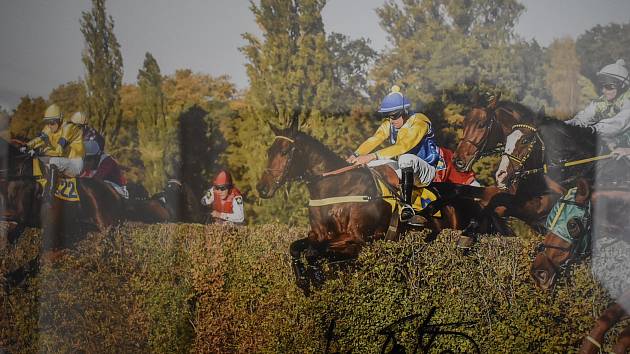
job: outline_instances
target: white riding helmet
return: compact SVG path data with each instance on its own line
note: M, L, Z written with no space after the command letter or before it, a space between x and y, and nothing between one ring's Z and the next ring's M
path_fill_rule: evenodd
M619 88L623 89L627 88L630 81L629 73L625 65L625 61L622 59L618 59L615 63L607 65L604 67L597 73L600 83L604 84L609 83L614 83L619 85Z
M71 122L78 125L85 125L87 122L87 117L83 112L77 111L79 112L75 112L70 119L70 123Z

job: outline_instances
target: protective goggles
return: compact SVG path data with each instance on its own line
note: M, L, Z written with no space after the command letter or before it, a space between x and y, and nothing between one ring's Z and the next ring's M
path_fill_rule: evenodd
M215 189L219 191L224 191L230 189L231 186L229 185L215 185L214 188Z
M404 112L403 110L398 110L396 111L390 112L386 112L382 113L383 117L391 120L395 120L398 119L403 116Z
M602 84L602 88L608 90L613 90L618 89L618 85L614 83L604 83L606 84Z

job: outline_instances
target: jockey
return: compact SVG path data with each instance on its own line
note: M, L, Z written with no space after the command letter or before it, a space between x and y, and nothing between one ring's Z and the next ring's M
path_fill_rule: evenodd
M62 119L62 115L58 105L54 104L46 109L43 121L47 124L40 135L27 143L23 150L30 149L28 154L35 155L34 150L39 149L43 155L50 157L47 162L50 166L50 185L47 191L47 195L51 195L55 188L59 172L69 177L75 177L79 175L83 168L83 161L84 151L82 135L82 131L79 126L71 122L67 122L61 123Z
M412 206L412 196L413 186L422 187L429 185L436 175L436 167L440 161L440 156L429 118L422 114L410 111L410 102L400 91L399 86L393 86L390 93L384 98L378 111L386 118L373 136L369 138L357 148L353 155L346 160L350 163L359 164L368 164L368 166L374 166L382 164L390 164L396 171L400 179L404 205L401 211L401 221L409 221L415 215ZM386 140L390 143L388 147L372 152L377 147ZM397 162L392 159L397 158Z
M75 112L69 121L81 127L83 134L83 141L86 142L92 140L96 141L101 152L105 151L105 140L103 136L95 129L87 124L88 119L86 115L82 112Z
M602 137L615 155L617 148L626 148L630 147L630 92L628 89L630 82L630 78L624 59L619 59L614 63L603 67L597 74L599 82L602 87L602 96L594 100L583 110L574 117L566 122L568 124L585 127L590 127Z
M95 140L85 141L85 157L84 170L79 177L96 178L102 180L110 184L123 198L127 199L130 197L126 187L127 181L117 161L107 154L101 151L98 142Z
M222 170L218 174L215 179L212 186L201 200L201 204L205 206L212 206L211 216L216 219L219 219L221 223L225 222L237 224L242 224L244 221L244 209L242 196L240 192L233 184L229 172Z

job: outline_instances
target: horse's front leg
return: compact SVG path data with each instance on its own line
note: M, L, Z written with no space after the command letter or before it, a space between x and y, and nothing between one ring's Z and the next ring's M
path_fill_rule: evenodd
M579 353L583 354L600 352L605 335L608 330L623 318L627 316L627 314L623 307L619 303L615 303L604 311L600 317L596 321L595 325L588 335L584 339L580 348ZM625 293L620 300L624 298L627 300L630 293Z
M303 263L302 264L301 256L305 249L309 247L309 238L304 238L299 240L298 240L291 243L289 251L290 251L293 272L295 276L297 285L304 293L307 297L310 293L310 287L308 277L307 279L306 269Z

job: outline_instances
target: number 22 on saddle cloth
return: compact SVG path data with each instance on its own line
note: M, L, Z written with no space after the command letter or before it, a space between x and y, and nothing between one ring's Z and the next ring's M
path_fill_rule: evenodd
M67 177L59 176L57 186L54 195L57 198L65 201L74 202L79 202L80 200L77 188L77 181L75 177ZM33 174L36 178L37 183L41 185L44 190L48 182L43 176L41 169L40 163L38 159L33 159Z

